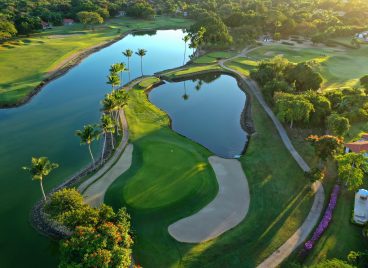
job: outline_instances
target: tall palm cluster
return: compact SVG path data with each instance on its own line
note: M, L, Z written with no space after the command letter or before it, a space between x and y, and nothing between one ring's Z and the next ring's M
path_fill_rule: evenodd
M126 66L126 64L122 62L111 65L109 70L109 74L107 77L107 84L111 85L113 91L114 90L118 87L122 87L123 81L122 73L127 71L129 75L129 81L131 80L130 73L130 59L133 55L133 51L130 49L127 49L121 53L126 57L128 62L128 66ZM143 77L143 57L147 54L147 50L143 49L139 49L134 53L137 55L141 58L141 73Z

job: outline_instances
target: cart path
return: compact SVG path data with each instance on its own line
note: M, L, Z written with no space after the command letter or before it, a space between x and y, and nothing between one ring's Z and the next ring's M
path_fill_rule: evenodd
M273 268L279 265L298 247L306 240L317 224L322 212L324 204L325 196L323 185L318 181L313 184L312 188L315 193L314 201L310 211L303 223L289 239L267 258L256 268ZM308 165L295 149L290 140L285 129L276 116L265 101L257 83L250 79L240 72L225 65L225 63L239 57L246 57L247 53L258 48L258 47L250 49L246 48L239 54L231 58L219 61L219 65L223 68L238 75L247 85L251 92L256 98L274 124L285 146L300 167L305 172L311 171Z

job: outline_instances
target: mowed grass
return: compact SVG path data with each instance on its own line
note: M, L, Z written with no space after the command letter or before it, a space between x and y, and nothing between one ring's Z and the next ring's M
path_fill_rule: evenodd
M170 79L174 79L179 77L183 77L190 76L194 74L198 74L207 72L212 71L220 71L223 69L217 64L211 64L207 65L192 65L188 67L179 70L175 70L163 73L162 74L163 77Z
M258 62L247 58L241 57L232 60L225 63L226 66L236 70L247 76L249 76L251 71L255 70L257 68Z
M235 52L219 51L217 52L211 52L204 55L200 57L194 59L193 62L197 64L208 64L215 63L219 60L222 59L226 59L235 56L236 54Z
M135 236L134 259L144 267L254 267L286 241L303 222L309 211L313 198L303 174L282 143L272 123L257 102L253 103L253 114L257 133L251 138L247 153L240 159L250 184L251 200L250 209L246 218L241 224L214 240L200 244L188 244L176 242L167 232L167 227L176 220L192 214L204 206L213 199L217 191L217 184L207 159L210 154L206 149L176 134L168 128L168 119L166 114L151 104L142 90L130 91L130 99L126 112L132 136L131 141L134 145L134 156L132 168L117 180L108 191L105 201L117 208L126 206L131 214Z
M33 35L29 38L24 38L14 41L5 43L0 46L0 105L17 103L23 99L52 71L67 59L73 55L91 47L107 42L115 38L132 29L184 28L191 24L191 20L178 18L158 17L154 20L138 20L124 17L111 20L96 28L94 31L86 29L80 24L76 24L71 26L62 26L37 34Z
M263 46L249 53L249 57L254 60L268 59L278 55L281 55L293 62L297 63L305 61L314 60L320 63L319 70L324 79L323 88L327 89L358 85L360 78L368 73L368 65L366 62L366 57L368 54L368 46L363 46L359 49L351 49L323 48L319 47L313 48L301 48L278 44Z
M147 99L145 92L141 90L130 91L130 99L126 112L131 134L131 141L134 145L133 164L129 171L120 177L107 192L106 202L117 208L127 206L132 216L133 229L135 236L134 256L136 262L141 264L145 267L165 267L176 266L180 260L180 254L177 249L175 240L170 237L167 231L168 225L183 217L190 215L204 206L213 199L219 189L217 183L207 159L211 154L204 148L173 132L169 127L169 120L166 114L151 104Z
M147 89L145 88L149 87L154 84L160 81L160 79L156 77L152 77L145 79L138 84L139 88L143 89Z

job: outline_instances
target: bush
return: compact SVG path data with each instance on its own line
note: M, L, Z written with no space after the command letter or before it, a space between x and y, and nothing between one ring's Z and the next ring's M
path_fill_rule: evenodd
M70 211L82 209L85 206L83 198L81 194L74 188L70 189L66 188L58 191L53 194L52 194L50 198L45 206L45 212L51 216L52 218L56 218L60 216L60 215Z
M366 89L368 89L368 75L363 76L361 79L360 77L360 82L362 86Z

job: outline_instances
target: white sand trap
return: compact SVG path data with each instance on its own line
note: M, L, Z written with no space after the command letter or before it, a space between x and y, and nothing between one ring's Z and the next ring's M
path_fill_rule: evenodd
M172 237L181 242L192 243L201 243L215 238L236 226L245 218L249 208L250 196L248 183L241 165L239 161L234 159L225 159L215 156L210 156L209 161L215 172L219 187L219 191L215 199L202 209L193 215L178 221L168 227L168 231Z
M114 166L105 174L99 179L95 182L89 185L83 193L84 201L93 207L98 207L103 203L105 194L110 185L122 174L130 168L132 161L133 144L128 144L124 151L122 155Z

